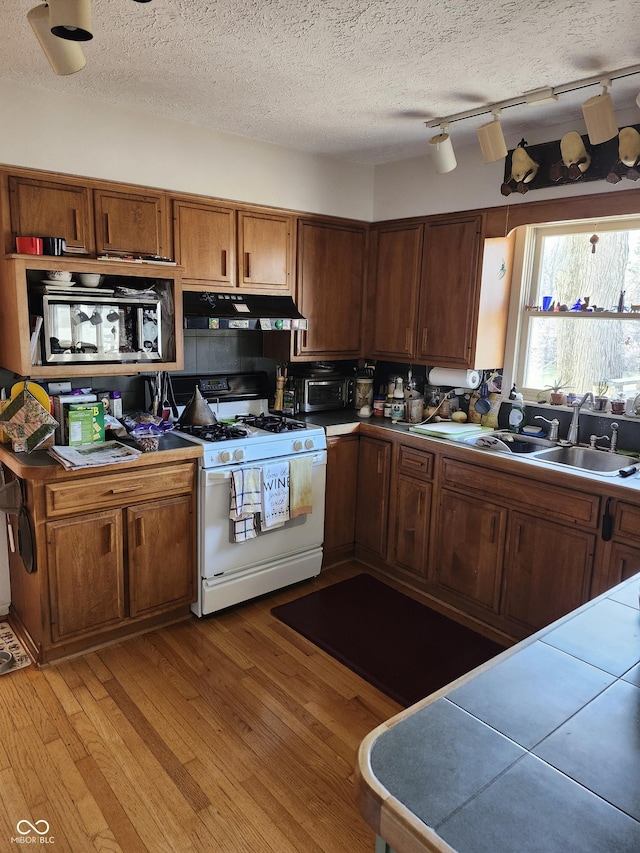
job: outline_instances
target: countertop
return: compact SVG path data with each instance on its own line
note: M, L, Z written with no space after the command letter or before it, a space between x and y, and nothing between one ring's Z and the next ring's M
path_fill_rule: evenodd
M591 853L636 853L640 848L640 611L638 603L640 573L387 721L369 734L361 744L358 759L358 793L362 813L379 835L398 853L441 851L461 853Z
M540 475L554 481L576 482L581 479L584 487L588 483L609 489L613 488L621 494L640 491L640 473L624 478L618 477L617 472L595 472L537 460L526 454L507 454L473 446L458 439L444 438L419 434L410 430L411 424L402 421L394 422L390 419L377 416L361 419L354 410L346 410L312 413L300 417L310 423L323 427L328 438L356 432L372 435L390 434L395 438L404 435L424 444L424 449L450 447L462 452L459 456L469 459L483 459L483 463L495 468L519 474L524 477ZM634 457L630 456L629 462L621 462L621 467L631 463Z
M202 454L202 447L169 432L160 438L158 451L144 453L135 461L113 465L83 468L77 471L67 471L44 450L37 450L30 453L16 453L11 450L10 444L0 444L0 463L4 464L20 478L34 480L52 480L99 473L138 467L146 467L199 458ZM136 446L129 440L116 439L132 446Z

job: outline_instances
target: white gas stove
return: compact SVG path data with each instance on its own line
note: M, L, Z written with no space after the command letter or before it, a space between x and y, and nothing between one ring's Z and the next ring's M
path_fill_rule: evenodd
M182 415L197 386L212 412L212 423L198 426L180 425L173 433L202 446L198 509L198 562L200 578L198 602L191 607L198 616L203 616L316 575L321 572L326 468L326 437L323 429L295 419L268 413L267 374L217 374L206 376L172 378L178 414ZM247 541L237 541L230 515L231 480L235 472L249 469L263 479L278 464L288 487L291 460L306 458L310 472L308 486L312 508L311 512L291 518L279 526L264 530Z

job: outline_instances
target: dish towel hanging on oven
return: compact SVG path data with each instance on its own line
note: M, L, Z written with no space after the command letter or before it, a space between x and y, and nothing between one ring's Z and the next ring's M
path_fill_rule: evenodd
M232 471L231 482L230 518L233 523L234 541L240 542L257 537L256 514L261 512L262 507L261 488L261 468L240 468Z
M289 518L289 462L285 460L264 464L262 470L262 505L261 530L268 530L282 526Z
M303 456L289 460L289 486L290 492L289 511L292 518L313 512L312 477L313 456Z

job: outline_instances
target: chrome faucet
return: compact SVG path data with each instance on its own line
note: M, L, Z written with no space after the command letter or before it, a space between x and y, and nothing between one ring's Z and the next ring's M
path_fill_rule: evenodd
M579 427L579 416L580 410L589 397L593 404L593 395L591 392L587 392L579 401L572 403L573 413L571 423L568 432L567 439L571 445L575 445L578 443Z
M599 440L605 440L609 442L608 452L616 453L619 424L614 421L611 425L611 436L603 435L604 436L590 435L590 447L593 449L598 449L597 442Z

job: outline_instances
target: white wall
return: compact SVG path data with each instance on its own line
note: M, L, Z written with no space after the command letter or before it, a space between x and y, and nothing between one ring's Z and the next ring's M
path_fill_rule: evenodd
M136 184L315 213L371 220L373 208L373 167L308 154L215 131L201 126L178 122L94 102L84 98L56 94L0 79L0 163Z
M513 193L507 197L501 196L500 187L504 178L504 161L484 165L478 144L459 150L455 143L455 124L450 131L455 146L458 165L454 171L445 175L436 175L430 155L375 167L373 221L442 213L566 197L627 190L637 186L625 179L615 186L603 180L584 182L531 191L524 195ZM527 138L530 145L559 140L567 131L577 129L571 125L541 130L539 139ZM617 115L619 126L638 123L640 115L637 109Z

